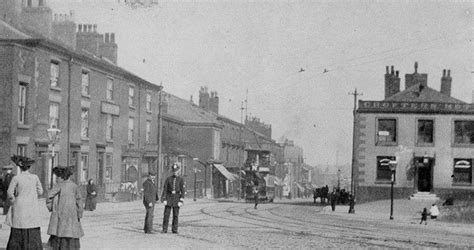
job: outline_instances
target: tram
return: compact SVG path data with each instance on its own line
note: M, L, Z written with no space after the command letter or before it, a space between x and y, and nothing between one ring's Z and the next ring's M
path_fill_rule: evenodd
M244 169L245 172L242 185L245 191L245 201L254 201L257 194L259 201L266 202L272 202L275 196L275 192L274 177L271 173L270 157L271 153L267 150L255 149L247 149L247 158L245 162ZM258 192L254 192L255 188L256 188Z

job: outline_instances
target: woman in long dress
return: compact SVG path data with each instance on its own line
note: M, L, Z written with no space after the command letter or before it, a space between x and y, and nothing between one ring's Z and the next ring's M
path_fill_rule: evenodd
M97 197L97 188L93 180L94 179L90 179L87 186L86 191L87 191L87 195L85 203L85 210L89 211L93 211L96 209Z
M28 170L35 161L26 157L14 155L11 159L20 169L21 173L13 177L10 183L7 193L12 204L6 218L11 218L11 230L9 239L7 245L7 249L43 249L41 239L39 211L38 196L42 194L43 192L42 186L37 175L31 174Z
M46 201L48 209L51 211L51 215L47 233L50 237L48 244L54 249L80 249L80 239L84 234L80 221L83 213L80 191L77 185L68 178L73 174L72 167L59 167L53 168L53 173L58 177L58 181L48 193L48 196Z

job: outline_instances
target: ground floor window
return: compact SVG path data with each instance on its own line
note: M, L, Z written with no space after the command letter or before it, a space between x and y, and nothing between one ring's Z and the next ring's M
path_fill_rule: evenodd
M394 161L395 160L395 156L377 156L377 164L376 177L376 181L391 181L391 172L389 164L390 161Z
M454 159L453 178L453 184L472 184L472 159Z

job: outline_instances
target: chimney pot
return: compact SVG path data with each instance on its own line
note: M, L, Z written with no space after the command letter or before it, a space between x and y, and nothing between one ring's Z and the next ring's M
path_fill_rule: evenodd
M393 76L394 72L394 66L392 64L391 69L391 73Z
M109 33L105 33L105 43L109 43Z
M448 70L447 73L447 77L450 77L450 70Z
M446 69L443 69L443 77L447 76L446 75Z
M417 73L418 66L418 62L415 62L414 66L415 70L415 73Z
M115 43L115 33L110 33L110 43Z
M399 71L397 69L396 74L396 76L399 77Z
M386 74L389 74L389 66L386 66Z
M78 32L81 32L82 30L82 24L78 24Z
M96 33L97 33L97 24L94 24L93 27L93 32Z

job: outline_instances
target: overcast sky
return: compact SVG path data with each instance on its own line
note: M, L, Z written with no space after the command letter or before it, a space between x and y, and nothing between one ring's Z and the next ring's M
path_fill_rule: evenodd
M363 93L362 100L382 100L384 95L384 80L385 66L394 65L402 77L401 85L404 90L404 74L414 72L414 62L418 61L420 73L428 73L428 85L439 91L442 69L452 69L452 96L470 103L473 96L473 1L371 1L177 1L164 0L152 8L133 9L117 4L117 0L48 0L54 12L61 13L75 10L77 23L97 23L99 33L115 32L119 50L118 65L157 85L162 81L166 91L189 100L191 95L197 104L200 85L219 93L221 114L240 122L240 106L248 91L248 113L273 126L273 139L285 136L304 148L305 161L310 164L347 164L351 162L353 97L348 94L356 88Z

